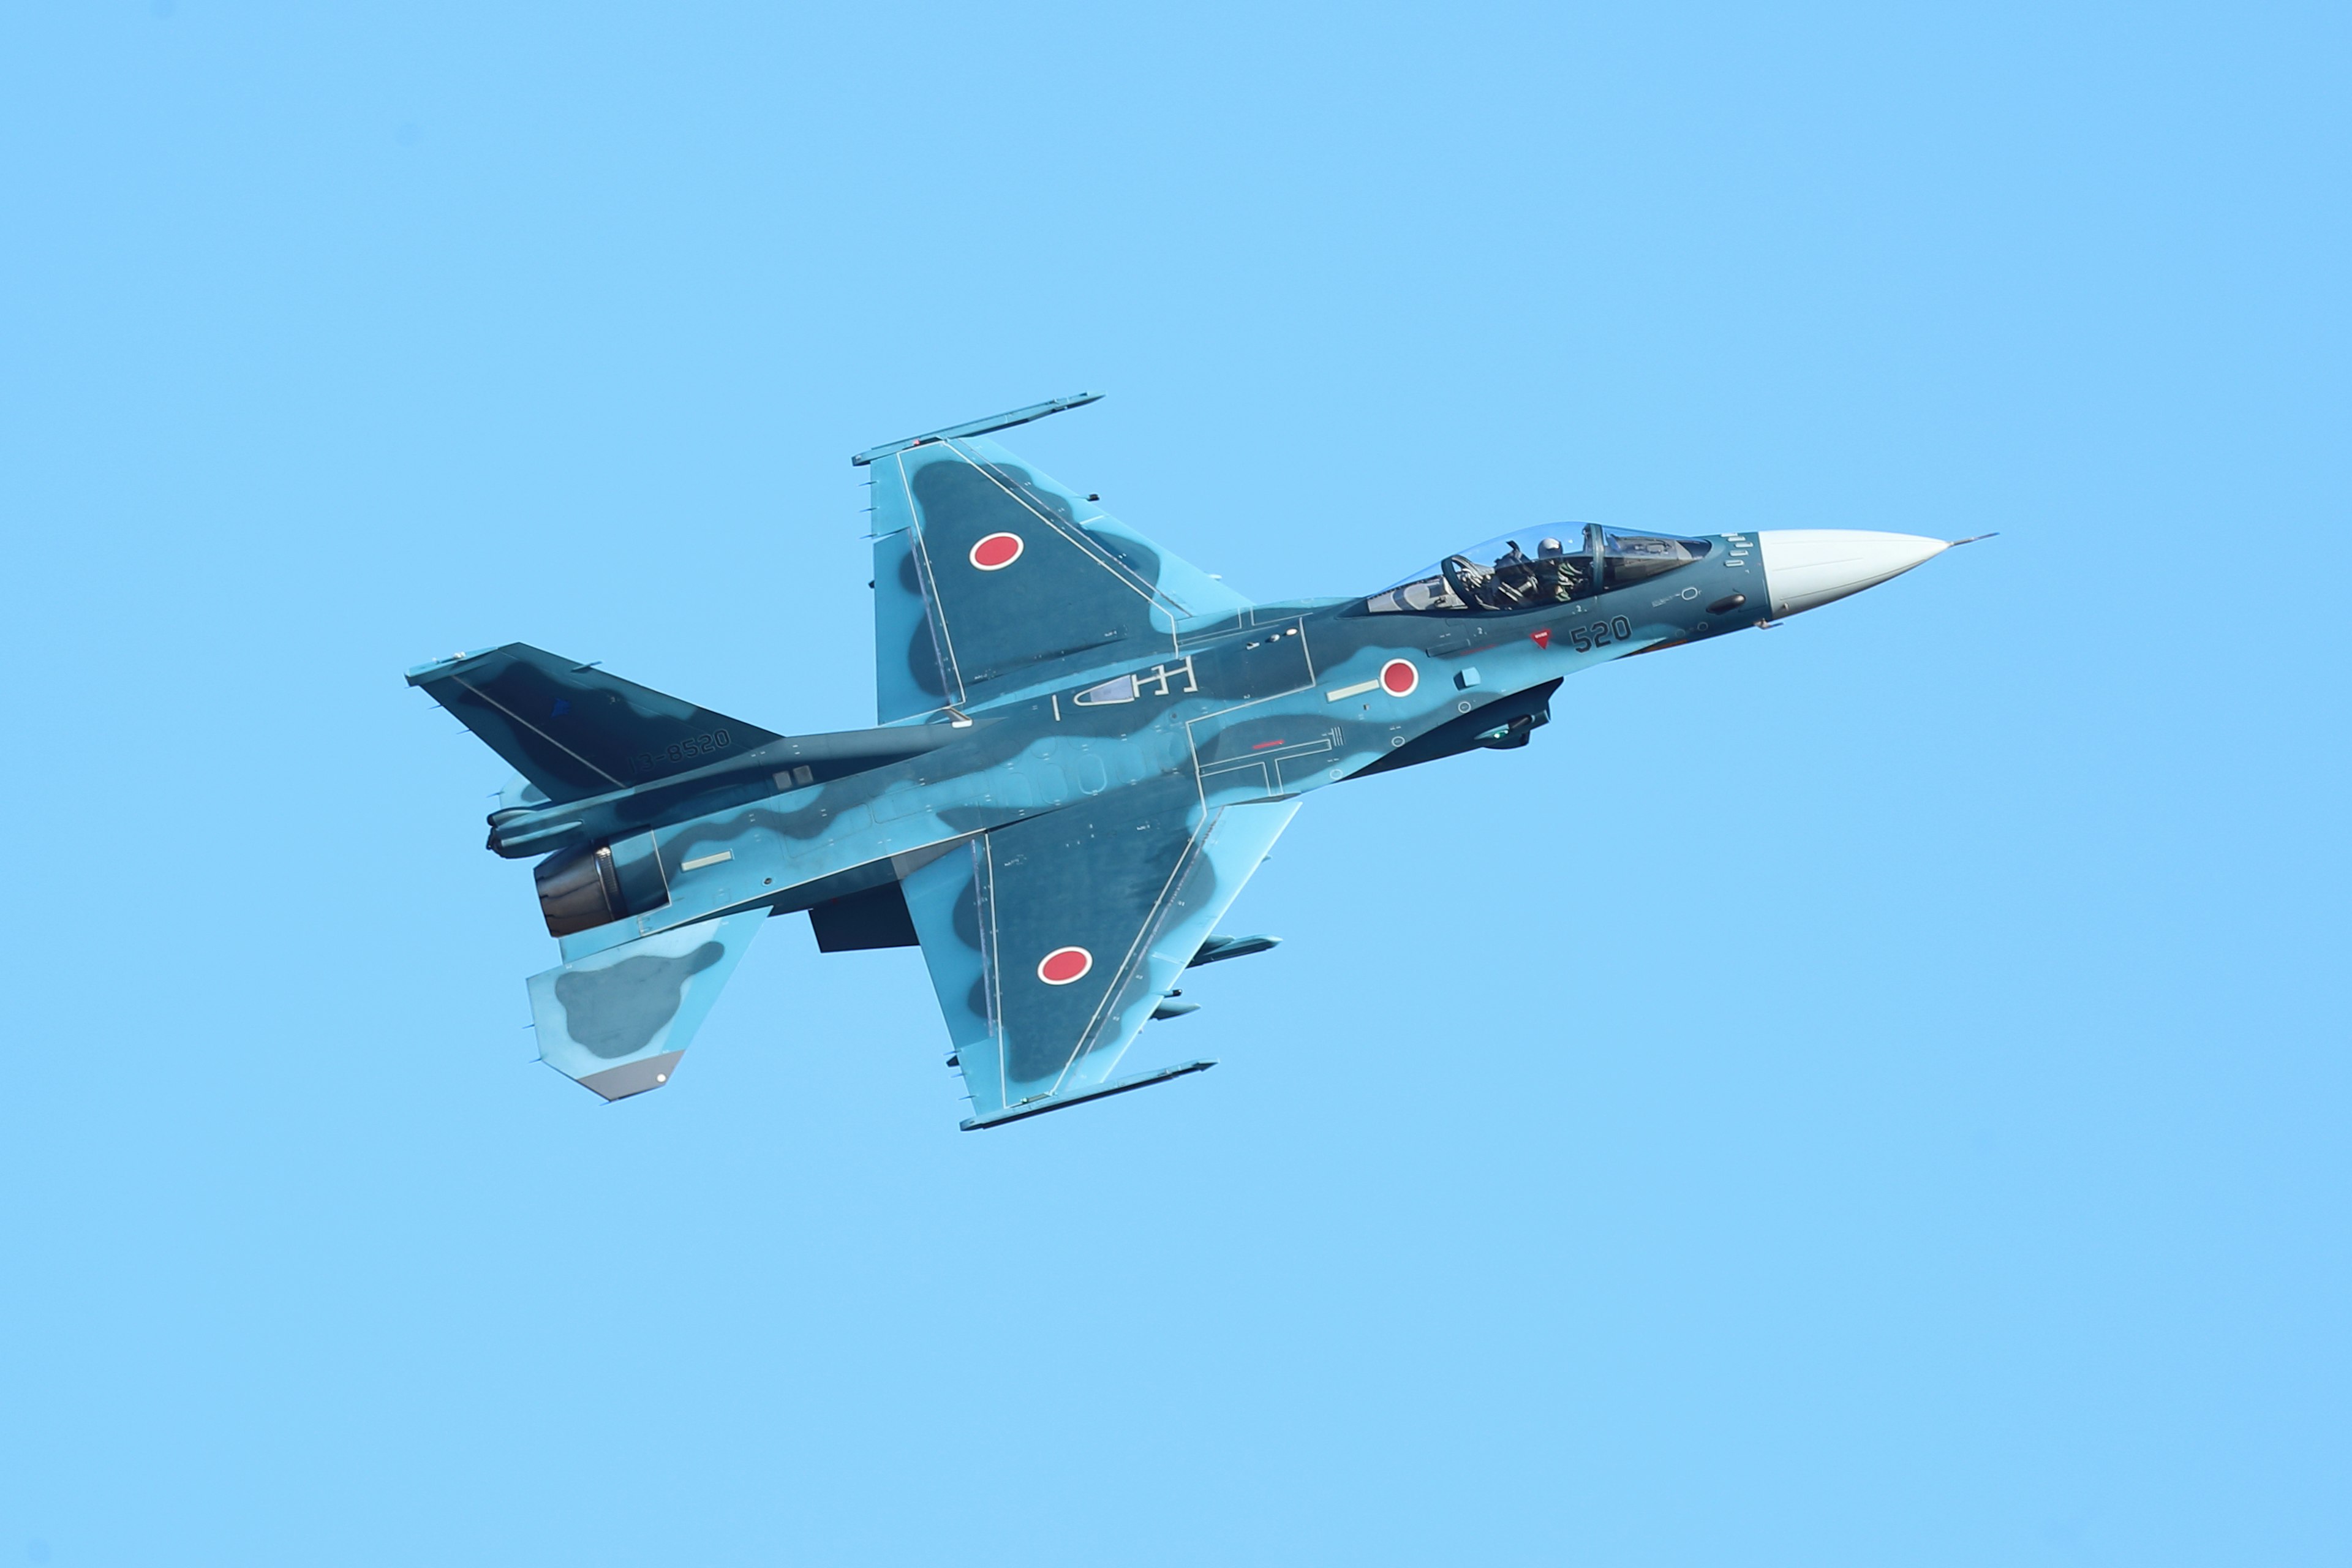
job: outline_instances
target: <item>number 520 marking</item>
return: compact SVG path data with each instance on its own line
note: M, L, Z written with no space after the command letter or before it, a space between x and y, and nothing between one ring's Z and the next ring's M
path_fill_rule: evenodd
M1621 616L1608 621L1576 626L1570 634L1570 640L1577 651L1591 651L1596 648L1608 646L1612 642L1631 640L1632 629L1629 619Z

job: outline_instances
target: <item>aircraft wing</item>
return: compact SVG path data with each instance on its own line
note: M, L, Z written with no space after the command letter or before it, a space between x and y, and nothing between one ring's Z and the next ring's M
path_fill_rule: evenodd
M1010 1121L1213 1065L1189 1060L1124 1077L1113 1076L1128 1049L1295 813L1295 799L1208 807L1189 785L1101 803L1085 803L978 836L905 877L902 886L974 1110L965 1130Z
M1066 667L1172 650L1178 624L1220 619L1249 607L1249 601L1149 541L979 432L1006 427L1088 400L1082 396L994 417L858 455L872 475L878 718L885 724L950 705L962 709L1054 679Z

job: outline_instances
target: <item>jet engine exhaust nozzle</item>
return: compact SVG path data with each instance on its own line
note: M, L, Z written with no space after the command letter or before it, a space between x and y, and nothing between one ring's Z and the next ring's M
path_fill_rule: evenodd
M1927 537L1880 531L1841 530L1760 530L1757 535L1772 616L1786 616L1824 605L1892 579L1951 547L1947 542Z

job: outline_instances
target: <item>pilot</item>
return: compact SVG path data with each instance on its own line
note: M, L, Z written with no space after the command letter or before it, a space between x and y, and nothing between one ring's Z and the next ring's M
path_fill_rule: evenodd
M1539 541L1537 560L1532 568L1536 575L1539 597L1548 596L1555 602L1566 602L1574 597L1582 584L1583 574L1567 555L1559 539L1549 537Z

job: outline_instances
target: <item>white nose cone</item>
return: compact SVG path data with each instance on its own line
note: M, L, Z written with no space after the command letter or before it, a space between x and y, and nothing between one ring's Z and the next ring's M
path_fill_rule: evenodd
M1781 617L1816 607L1889 580L1950 548L1947 542L1920 536L1877 531L1834 530L1759 531L1757 536L1772 615Z

